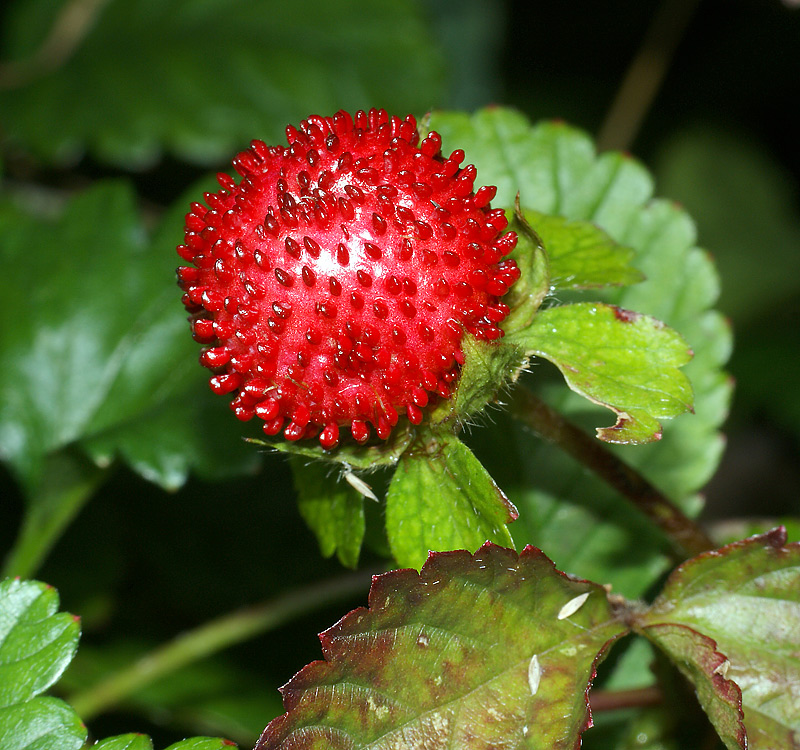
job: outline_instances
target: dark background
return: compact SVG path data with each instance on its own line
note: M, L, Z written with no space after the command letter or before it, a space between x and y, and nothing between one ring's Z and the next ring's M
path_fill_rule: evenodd
M436 98L416 102L417 115L431 108L472 109L492 103L516 106L532 119L560 118L603 137L604 145L629 150L655 173L658 193L682 202L697 222L700 244L714 253L722 279L721 309L733 322L736 344L729 370L738 383L727 431L729 444L719 471L706 490L708 521L751 515L775 517L800 514L800 379L800 206L797 188L800 177L798 102L800 98L800 10L775 0L749 0L569 2L436 0L418 5L443 60L443 80ZM219 613L306 582L341 574L339 563L318 556L315 541L298 516L287 465L270 458L257 475L220 484L193 479L170 495L120 466L59 543L38 577L58 587L66 608L83 613L85 670L101 669L104 659L119 660ZM99 736L134 729L151 732L157 741L168 742L189 732L226 734L246 744L254 731L280 710L275 688L320 653L314 634L337 620L349 604L327 607L262 638L237 647L185 679L168 681L123 711L97 719L90 727ZM226 168L227 160L190 163L169 153L132 170L111 164L90 151L59 165L30 154L13 137L4 141L3 160L10 180L34 180L55 190L72 190L104 177L130 177L144 206L159 212L204 173ZM656 94L631 138L604 128L613 102L634 58L643 51L655 67ZM21 492L9 473L1 475L0 550L11 545L22 507ZM19 0L0 12L0 30L4 15L25 4ZM226 530L214 544L209 530ZM644 89L640 86L631 99L641 103ZM380 564L368 554L364 565Z

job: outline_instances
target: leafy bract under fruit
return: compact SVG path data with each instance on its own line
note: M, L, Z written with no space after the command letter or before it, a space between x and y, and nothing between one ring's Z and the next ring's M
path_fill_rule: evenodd
M431 132L419 145L415 118L390 117L383 110L315 117L287 129L288 147L269 147L257 140L233 161L241 182L220 174L221 191L204 195L208 207L195 203L186 218L186 239L177 251L194 266L178 269L196 340L207 345L200 362L216 372L210 383L215 393L236 393L232 405L239 419L262 418L267 435L282 433L289 441L316 436L326 450L339 444L339 427L347 424L356 443L368 441L371 423L380 439L386 439L401 416L418 425L431 398L448 398L464 358L461 342L466 333L489 342L503 336L499 324L510 311L500 299L520 275L514 260L502 258L515 248L516 233L501 234L508 224L503 210L490 208L494 187L474 189L475 167L461 167L463 150L442 157L440 136Z
M413 570L398 570L374 578L368 608L355 610L321 636L325 660L309 664L282 689L287 713L273 721L264 732L255 750L315 748L461 748L513 747L540 750L571 750L580 744L580 733L592 723L586 696L598 663L611 642L627 629L615 618L602 586L565 577L540 550L528 546L521 554L487 543L473 555L465 551L432 553L419 574Z

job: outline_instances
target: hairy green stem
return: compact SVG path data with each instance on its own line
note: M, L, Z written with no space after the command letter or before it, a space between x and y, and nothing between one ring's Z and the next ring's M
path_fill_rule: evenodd
M680 562L716 546L697 523L684 514L675 504L633 468L627 465L598 440L582 431L525 387L519 386L512 393L510 408L513 415L528 425L541 437L555 444L593 472L611 487L629 500L660 529L664 532L671 543L675 560Z
M371 579L370 571L361 571L294 591L262 604L235 611L182 634L140 658L129 666L86 689L71 696L68 700L83 720L88 720L118 704L143 687L190 664L217 652L278 627L296 617L330 603L365 591Z
M4 563L1 577L12 577L29 578L33 576L61 535L105 478L107 472L97 467L82 456L73 456L66 449L48 457L41 484L28 496L23 521L15 542Z
M700 0L665 0L657 10L637 52L626 73L597 136L598 149L629 149L634 141L665 77L679 43Z

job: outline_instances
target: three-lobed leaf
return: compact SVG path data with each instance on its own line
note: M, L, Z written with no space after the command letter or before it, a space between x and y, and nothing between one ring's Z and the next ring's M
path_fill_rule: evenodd
M591 724L586 695L606 646L627 629L614 616L601 586L564 577L540 550L528 547L521 554L487 543L473 555L465 551L433 553L420 571L399 570L374 578L367 609L356 610L320 636L325 660L309 664L282 688L286 713L268 725L256 749L424 747L428 749L509 746L539 750L573 750L583 730Z
M727 728L720 731L729 748L744 747L741 739L736 739L731 712L740 699L750 747L754 750L800 747L800 574L800 543L787 544L785 530L780 529L698 556L680 566L671 576L651 608L640 620L638 629L684 668L697 687L699 699L715 725Z

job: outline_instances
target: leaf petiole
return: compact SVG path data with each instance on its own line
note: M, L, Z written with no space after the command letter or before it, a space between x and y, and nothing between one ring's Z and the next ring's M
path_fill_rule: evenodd
M541 437L556 445L583 464L615 490L628 499L666 535L672 547L672 556L677 562L715 548L715 544L697 523L684 514L672 501L633 468L619 459L601 442L585 433L523 386L519 386L511 393L509 407L510 413L529 426Z

